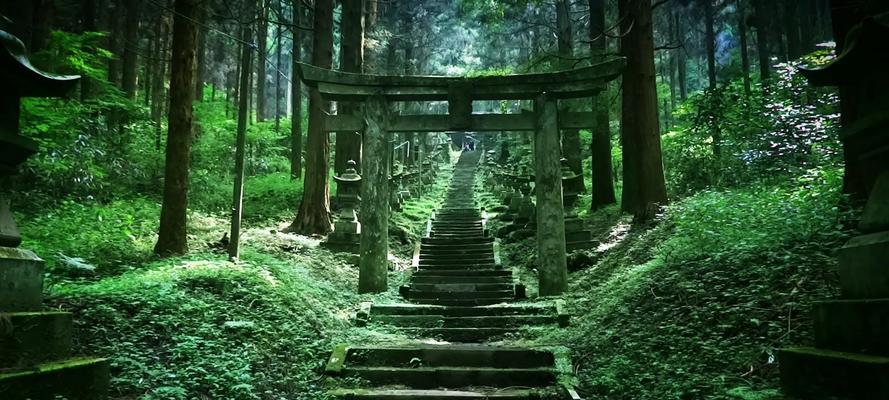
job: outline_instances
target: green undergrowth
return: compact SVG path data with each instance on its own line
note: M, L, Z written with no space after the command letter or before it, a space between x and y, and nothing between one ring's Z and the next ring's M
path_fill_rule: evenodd
M702 192L670 205L656 223L645 226L631 226L629 218L615 218L612 209L590 214L591 218L615 221L611 229L596 228L606 250L590 255L587 267L572 274L565 304L573 317L570 329L528 331L531 344L570 346L583 393L588 398L627 399L750 399L773 398L777 393L778 373L775 355L777 348L811 342L810 310L812 302L836 296L836 252L851 234L847 228L850 210L839 190L842 176L839 170L815 170L789 184ZM505 249L516 262L523 262L520 252L532 243L526 241Z
M388 293L376 296L356 295L357 269L344 257L319 248L316 240L267 228L256 228L245 231L240 263L231 263L222 252L206 248L181 257L149 262L123 274L96 280L63 281L51 286L48 301L51 307L75 312L77 352L109 357L112 367L112 398L121 399L325 399L322 370L330 351L336 343L382 343L404 341L403 337L387 332L351 327L353 315L362 301L383 301L395 295L396 273L392 276L393 288Z
M400 267L390 272L388 292L377 295L356 295L358 270L352 257L320 248L318 239L283 232L292 217L288 212L269 212L278 218L247 217L239 263L229 262L220 239L230 226L226 215L193 210L189 216L189 255L159 261L151 253L156 237L159 205L148 199L114 201L108 204L67 202L43 214L23 218L24 245L47 259L47 301L50 308L74 312L77 332L75 348L78 353L108 357L112 366L112 399L326 399L323 368L334 344L402 344L411 339L385 327L357 328L351 323L362 302L399 303L398 288L408 277ZM444 167L435 185L421 197L405 203L403 212L391 215L417 236L447 184L448 167ZM260 203L270 209L286 207L274 182L263 192L259 181L244 204ZM411 261L392 249L398 265Z

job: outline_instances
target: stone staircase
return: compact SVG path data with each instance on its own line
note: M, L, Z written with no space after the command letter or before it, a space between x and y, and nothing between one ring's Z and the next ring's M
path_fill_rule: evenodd
M401 288L401 295L411 303L387 304L365 304L358 316L358 325L385 326L418 338L440 340L441 344L416 344L390 347L340 346L332 353L326 372L350 382L356 377L361 383L358 388L337 388L330 393L346 399L401 400L487 399L516 400L571 398L560 384L560 376L570 374L570 362L558 351L505 347L484 344L518 333L520 329L531 326L567 326L568 319L558 302L518 302L524 295L524 287L516 282L510 270L504 269L497 260L493 238L486 231L484 214L476 205L474 192L475 175L481 152L464 152L455 168L452 182L442 207L434 214L427 237L421 241L418 266L409 284Z

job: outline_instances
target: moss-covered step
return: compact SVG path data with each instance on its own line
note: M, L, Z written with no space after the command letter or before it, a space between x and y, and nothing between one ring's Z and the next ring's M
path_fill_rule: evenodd
M889 399L889 357L867 355L804 347L781 349L778 354L782 388L786 394L802 399L813 400L842 398L860 400Z
M409 315L380 315L373 318L373 322L392 326L414 328L518 328L529 326L556 325L558 321L556 315L522 315L467 317L447 317L432 315L413 316Z
M408 298L412 300L458 300L481 299L503 298L510 299L514 299L514 292L512 288L505 290L478 291L474 290L468 291L441 291L437 290L425 291L416 290L413 287L408 293Z
M494 239L490 237L468 238L439 237L438 237L425 237L421 239L422 244L445 245L470 245L486 243L493 243Z
M491 276L465 275L451 272L450 270L448 274L434 274L435 271L430 271L422 274L416 272L412 277L411 282L411 286L419 288L422 285L448 285L471 284L481 285L485 284L512 285L513 280L511 276L507 275L503 276Z
M838 300L819 302L814 306L814 327L816 347L840 351L855 352L876 355L889 356L889 299L873 299L871 300Z
M6 369L26 367L46 361L67 358L70 354L72 339L72 317L70 313L60 312L22 312L2 314L4 328L0 330L0 369Z
M346 400L539 400L555 398L535 390L519 389L488 389L444 390L376 389L337 389L328 393L335 397Z
M507 335L514 335L519 332L519 328L513 327L449 327L435 328L413 327L403 327L398 331L417 338L430 339L452 343L469 343L480 344L505 339Z
M411 299L411 301L421 304L451 306L466 307L487 306L508 303L515 300L514 294L506 297L479 298L461 299L444 299L438 298L416 299Z
M43 363L23 371L0 373L0 399L56 400L60 395L72 400L101 400L106 398L109 386L110 375L108 362L104 359L88 358L79 358L60 361Z
M446 317L471 316L492 316L515 315L558 315L558 308L556 302L548 302L544 303L518 304L510 304L496 305L481 307L455 307L431 305L401 304L372 304L370 312L372 318L377 315L438 315Z
M455 388L477 386L515 387L544 387L554 385L556 381L556 371L551 368L498 368L476 367L392 367L386 366L372 367L356 366L343 369L343 376L362 379L371 382L375 385L385 385L396 384L418 389Z
M422 283L414 281L410 284L410 290L417 292L464 292L487 291L514 291L514 285L507 277L498 282L461 282L457 283L453 282L433 283Z
M345 366L375 367L380 366L455 367L519 368L547 368L555 366L555 356L551 351L524 348L472 345L412 345L408 346L386 347L379 348L358 346L359 347L345 347Z

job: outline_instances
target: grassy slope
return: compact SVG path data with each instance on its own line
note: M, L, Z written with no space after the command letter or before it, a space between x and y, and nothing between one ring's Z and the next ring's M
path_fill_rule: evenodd
M60 207L28 220L22 227L27 246L49 260L48 301L51 307L75 312L77 352L110 357L113 376L112 397L122 399L324 399L321 370L332 347L341 342L369 344L400 342L406 338L387 332L352 327L350 320L362 301L391 301L407 275L400 271L409 266L414 246L394 244L392 250L397 271L390 273L390 292L373 296L356 294L357 270L346 257L318 247L318 239L281 233L291 216L283 213L276 224L266 216L252 218L244 235L241 263L230 263L215 243L229 227L226 219L194 211L190 215L189 238L192 251L184 257L159 260L150 255L155 236L158 206L150 200L132 199L99 206L67 202ZM404 212L392 215L396 231L414 241L447 183L447 166L427 195L404 204ZM292 189L271 190L264 202L287 197ZM95 266L94 270L78 267L79 263ZM64 262L65 257L77 257L81 260ZM264 209L287 209L282 204Z
M848 215L837 206L845 202L838 192L840 179L836 171L806 177L784 188L739 189L725 192L705 192L671 205L663 219L653 226L630 228L630 221L609 209L590 215L598 226L609 220L614 229L597 232L612 247L589 258L586 268L571 275L572 284L565 301L574 317L570 329L530 333L534 344L564 344L571 348L581 381L583 394L591 398L624 399L683 399L768 398L777 394L777 368L773 356L776 348L811 341L809 311L812 301L835 296L835 253L849 235L842 225ZM534 242L505 247L513 256Z

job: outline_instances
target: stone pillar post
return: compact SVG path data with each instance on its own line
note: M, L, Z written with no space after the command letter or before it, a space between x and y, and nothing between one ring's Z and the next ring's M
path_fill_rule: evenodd
M564 215L560 161L560 151L557 102L543 94L535 100L535 117L536 122L535 139L535 189L537 201L537 234L539 285L539 292L541 296L561 295L567 287L567 269Z
M365 103L365 131L363 137L364 159L362 163L363 171L362 175L363 181L361 189L362 207L360 218L362 229L360 244L359 279L359 293L383 292L387 290L389 196L389 168L390 136L388 129L390 118L389 105L383 97L370 97Z

